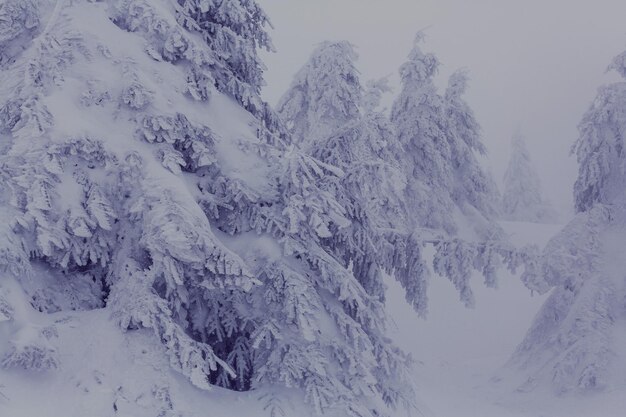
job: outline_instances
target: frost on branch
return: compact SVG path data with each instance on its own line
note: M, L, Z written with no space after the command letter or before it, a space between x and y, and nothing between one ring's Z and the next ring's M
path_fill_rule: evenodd
M55 369L59 366L59 361L56 349L49 340L58 336L54 328L38 328L32 325L28 325L20 329L10 342L9 348L0 362L1 366L6 369L17 368L32 371L41 372Z
M0 66L10 63L22 50L25 43L30 41L35 35L40 25L40 20L38 2L31 0L8 0L0 4Z

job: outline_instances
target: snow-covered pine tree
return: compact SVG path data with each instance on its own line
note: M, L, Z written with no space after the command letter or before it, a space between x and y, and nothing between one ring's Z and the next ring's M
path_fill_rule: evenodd
M290 88L282 97L279 107L279 113L293 133L293 142L302 144L306 152L317 159L342 170L340 183L325 186L333 193L345 212L348 222L347 227L332 229L324 240L326 247L340 259L343 264L353 270L358 279L371 296L384 301L383 272L392 273L405 289L407 301L421 314L425 314L427 307L426 289L429 270L422 258L424 243L411 232L404 200L407 181L400 164L402 150L392 126L385 115L377 109L382 95L389 89L384 80L370 82L365 90L362 86L358 71L355 66L356 54L348 42L325 42L314 51L310 59L297 74Z
M509 220L535 222L552 222L556 220L556 214L549 203L543 197L539 178L526 146L525 138L519 129L513 136L511 142L511 153L508 166L504 176L504 191L502 197L501 209L503 218Z
M236 390L279 387L296 388L316 411L371 417L383 413L386 407L411 401L409 384L404 379L409 359L386 339L383 301L369 292L327 242L331 231L350 226L344 205L336 199L345 174L338 168L302 153L282 131L278 120L258 96L262 67L256 56L256 48L270 45L263 29L266 19L254 1L110 0L97 2L7 2L0 25L30 21L34 24L3 31L6 45L0 76L0 143L1 213L7 229L2 228L0 266L15 275L34 307L43 312L105 308L124 330L151 329L169 357L170 365L202 389L217 385ZM15 353L2 352L6 367L20 364Z
M382 93L388 89L384 81L371 82L365 90L361 85L355 63L356 55L348 42L326 42L317 48L280 101L279 113L293 133L293 142L303 144L305 151L316 159L340 169L342 173L338 182L324 184L346 212L348 226L332 229L322 242L347 267L352 268L358 280L371 295L383 300L384 293L383 272L393 275L404 287L407 300L420 314L425 314L427 307L427 286L430 270L423 256L425 245L436 246L435 271L451 280L458 289L464 302L470 306L473 302L469 281L472 270L477 269L484 274L488 285L495 285L495 271L502 256L510 267L518 261L511 257L514 251L505 243L499 240L498 229L490 220L494 194L493 183L480 167L473 152L482 151L478 126L469 107L462 99L466 79L462 73L453 76L445 100L437 94L431 79L426 89L439 107L435 114L440 123L441 137L454 151L444 158L440 156L441 167L451 173L450 185L463 178L453 191L442 188L438 191L449 206L462 212L476 228L470 241L465 241L441 228L422 231L425 224L433 226L414 205L424 206L433 193L431 179L413 166L414 160L405 158L407 147L415 146L410 142L404 146L396 137L394 126L377 107ZM410 181L419 182L423 194L418 197L408 189ZM398 116L413 124L417 118L409 112L401 113L397 104ZM445 213L445 207L430 208L449 216L450 229L457 227L451 215ZM407 86L404 95L423 99ZM414 51L417 60L424 58L419 50ZM417 135L421 135L420 126L412 126ZM425 117L429 123L434 116L430 113ZM529 253L521 257L530 259Z
M399 230L406 230L402 205L403 189L406 183L397 161L400 151L389 123L384 115L377 110L380 97L387 88L384 81L372 82L365 95L355 66L356 52L348 42L325 42L316 49L309 60L296 76L290 88L282 98L279 107L280 116L292 130L294 142L301 144L309 155L340 170L342 174L338 183L329 183L325 185L341 205L349 222L348 226L333 229L325 236L324 243L330 251L341 260L345 267L351 267L357 278L369 293L380 300L384 300L384 286L382 282L381 267L392 268L394 245L387 239ZM296 104L304 101L305 107Z
M470 235L463 237L473 239L487 239L499 234L498 228L492 220L497 192L492 179L479 163L478 156L486 152L480 138L480 128L469 105L463 99L468 80L465 70L458 71L451 76L444 95L439 94L434 82L440 63L433 53L424 53L420 47L425 35L420 32L416 37L414 46L407 60L400 69L402 84L401 90L392 107L391 120L404 150L403 164L409 180L407 191L407 202L418 215L414 216L417 227L443 231L453 236L461 229L470 231Z
M409 184L407 191L407 199L420 227L442 229L453 234L457 229L453 216L454 205L449 192L453 189L453 173L451 168L452 154L448 136L444 100L438 93L433 80L439 66L439 61L434 54L422 52L420 45L425 35L421 32L416 35L414 46L405 62L400 69L402 85L399 95L395 100L391 112L391 120L395 128L398 139L403 147L406 155L403 161Z
M522 386L523 390L543 389L547 384L559 393L593 391L623 383L625 358L623 344L626 321L624 302L626 295L623 248L626 237L626 220L623 164L624 156L623 151L626 128L626 81L621 81L600 88L594 101L579 124L579 137L573 148L579 164L579 173L574 188L577 215L547 246L542 255L541 267L545 280L554 288L510 362L511 366L519 367L527 379ZM626 52L614 59L610 67L626 78Z
M454 186L452 194L452 199L466 216L472 216L472 211L477 211L477 216L490 219L495 215L498 195L497 188L492 178L479 162L477 157L486 155L486 149L481 140L481 129L476 119L473 111L463 98L468 86L468 71L463 69L457 71L450 76L447 88L444 95L445 115L448 125L447 130L450 144L452 169L454 174Z
M292 132L294 140L299 141L306 152L318 140L325 138L337 129L358 118L360 113L360 105L363 92L359 79L359 75L354 63L357 57L354 47L348 41L340 42L325 42L318 46L302 69L297 73L290 87L280 100L277 107L277 111L287 127Z
M496 286L495 271L501 257L510 268L517 264L516 255L529 261L531 252L517 253L504 242L501 230L493 220L494 204L497 194L492 180L479 164L478 155L485 151L480 139L480 129L469 106L462 98L468 79L463 71L452 74L444 97L438 93L434 81L439 65L437 57L431 53L424 53L420 47L425 35L419 32L407 62L400 67L402 88L391 109L391 120L403 152L401 161L408 183L405 194L405 204L410 230L414 230L412 239L435 244L434 271L450 280L458 290L464 303L470 307L474 302L469 283L472 269L478 269L485 277L486 285Z

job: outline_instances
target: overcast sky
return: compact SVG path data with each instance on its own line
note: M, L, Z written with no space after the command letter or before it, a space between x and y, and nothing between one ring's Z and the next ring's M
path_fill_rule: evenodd
M436 53L442 62L438 84L444 86L448 75L460 66L470 70L471 83L467 98L483 127L484 141L489 150L488 164L499 184L508 160L510 137L518 125L525 134L547 196L560 208L571 207L571 189L576 173L576 163L569 155L569 149L577 134L577 124L601 84L617 79L615 75L604 73L610 59L626 48L626 1L622 0L294 0L258 0L270 16L274 27L272 34L277 53L262 55L267 66L265 96L273 105L288 87L294 74L308 58L315 45L325 40L349 40L357 46L360 57L358 65L364 79L392 75L392 80L397 83L397 70L408 53L417 30L424 29L427 37L423 49Z

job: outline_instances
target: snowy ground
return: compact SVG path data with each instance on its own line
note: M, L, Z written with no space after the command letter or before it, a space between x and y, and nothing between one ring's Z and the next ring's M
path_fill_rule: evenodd
M213 417L231 417L233 408L245 415L265 415L258 393L239 394L217 388L209 393L195 388L182 376L170 370L165 354L151 332L142 330L123 334L110 318L108 310L104 309L87 312L64 312L47 315L38 313L29 308L17 283L10 279L1 281L0 290L16 308L14 320L0 323L0 351L4 351L6 341L16 337L16 332L31 333L51 328L50 344L58 351L58 368L46 371L28 371L13 369L0 369L0 417L205 417L208 409Z
M518 278L504 271L499 279L499 290L485 288L477 277L473 287L476 294L476 309L467 309L459 302L452 284L441 278L432 280L430 290L430 311L427 321L417 318L406 303L389 303L390 312L396 324L393 337L402 348L412 353L417 362L415 369L418 392L418 410L410 416L439 417L622 417L626 408L626 387L616 387L608 392L582 397L555 397L550 393L537 391L529 393L516 392L517 386L511 382L520 379L505 377L512 371L502 368L525 334L534 316L547 296L531 295ZM536 243L542 247L562 226L507 222L502 225L516 244ZM401 290L394 285L389 292L390 299L401 298ZM403 411L398 417L407 415Z
M499 290L486 289L477 278L474 286L477 304L475 309L468 310L458 301L454 287L444 279L433 279L430 290L431 305L428 320L420 320L402 300L401 290L393 285L389 291L389 309L395 325L392 336L402 348L412 353L417 361L415 371L418 394L418 410L410 413L414 417L622 417L626 408L626 386L613 386L611 391L582 398L565 397L557 398L542 392L522 393L506 378L499 380L493 376L506 374L501 368L523 337L533 318L546 296L531 296L516 277L502 273ZM170 370L164 354L149 332L121 333L109 319L106 309L83 313L61 313L46 315L23 309L15 312L20 326L36 330L54 326L58 334L52 337L51 343L57 346L60 364L58 369L34 375L23 371L0 370L0 416L5 417L174 417L198 417L202 416L229 417L240 415L262 417L270 415L263 407L268 401L259 393L238 394L219 389L209 393L195 389L181 376ZM505 223L504 227L517 244L536 243L542 246L561 226ZM26 301L15 283L5 279L1 289L18 305L25 305ZM14 331L14 323L0 321L0 341ZM294 404L284 404L287 415L304 416ZM406 417L406 412L398 412L396 417ZM0 350L7 348L0 343Z

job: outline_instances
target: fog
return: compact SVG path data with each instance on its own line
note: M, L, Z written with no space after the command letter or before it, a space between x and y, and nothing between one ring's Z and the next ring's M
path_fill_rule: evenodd
M348 40L357 46L360 57L358 64L364 80L390 75L397 93L398 87L397 70L409 52L416 31L424 30L426 34L425 50L436 53L442 63L437 83L443 87L450 73L461 67L469 69L471 82L467 98L483 128L483 139L490 152L486 161L499 185L507 164L511 134L519 127L525 134L547 196L562 211L571 211L571 188L576 176L576 162L568 153L577 135L577 125L600 85L615 80L618 76L604 72L610 60L626 48L626 2L615 0L527 0L523 2L508 0L259 0L272 20L274 28L271 32L277 52L262 55L267 68L264 97L274 105L288 87L294 74L307 59L315 45L325 40Z

